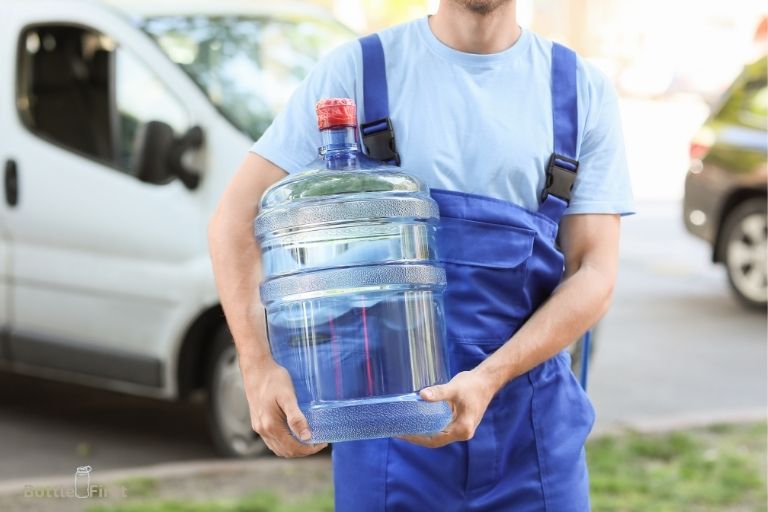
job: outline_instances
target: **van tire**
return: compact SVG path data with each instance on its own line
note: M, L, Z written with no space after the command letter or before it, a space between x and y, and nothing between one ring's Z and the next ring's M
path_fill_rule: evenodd
M209 428L213 442L219 454L231 458L248 458L265 454L266 446L259 436L252 430L248 406L237 361L237 355L231 334L226 326L222 326L217 332L207 354L208 361L206 378L207 390L207 412Z

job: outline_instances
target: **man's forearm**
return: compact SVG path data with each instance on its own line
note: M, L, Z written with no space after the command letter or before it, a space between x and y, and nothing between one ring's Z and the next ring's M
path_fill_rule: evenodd
M231 332L234 338L242 368L259 364L266 358L271 357L266 341L266 331L264 317L258 295L258 286L260 279L260 251L251 234L251 221L241 213L229 210L227 206L221 206L209 225L209 240L211 257L222 306Z
M609 272L602 272L597 268L584 263L573 275L563 281L548 300L536 311L511 339L479 365L476 370L487 376L495 392L510 380L534 367L558 353L599 320L608 308L612 294L615 277Z
M265 318L258 294L258 287L261 277L261 259L260 250L252 234L252 223L257 211L258 202L266 188L286 175L283 170L256 154L249 153L222 196L219 205L210 221L208 232L209 248L221 304L236 345L241 369L247 375L249 367L256 367L272 358L267 342Z

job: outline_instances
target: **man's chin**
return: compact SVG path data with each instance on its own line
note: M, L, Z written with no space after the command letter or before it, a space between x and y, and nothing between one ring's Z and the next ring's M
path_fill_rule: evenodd
M450 0L463 8L475 14L482 15L486 15L490 14L500 7L515 0Z

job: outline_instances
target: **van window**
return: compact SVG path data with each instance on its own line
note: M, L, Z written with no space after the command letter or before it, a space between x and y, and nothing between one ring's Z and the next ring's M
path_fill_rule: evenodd
M27 29L22 35L19 46L17 101L22 120L30 130L64 147L104 162L111 162L114 155L114 135L110 127L110 89L108 81L110 61L110 53L99 33L81 27L46 25Z
M21 35L18 49L17 72L17 105L20 118L29 130L59 146L132 175L135 139L141 125L150 120L162 121L168 124L180 135L189 127L190 121L182 103L170 93L158 77L127 49L117 46L113 40L98 31L80 26L46 24L28 27Z
M165 16L146 18L140 25L143 30L153 37L164 52L189 75L208 97L212 104L234 125L253 139L258 139L320 57L339 44L355 36L350 30L333 21L308 17L285 19L244 16Z
M139 129L144 123L151 121L162 121L171 126L177 135L185 132L191 124L186 110L175 96L170 92L162 81L127 49L119 47L115 51L116 70L115 75L117 98L117 111L119 118L119 133L117 161L118 167L126 171L132 169L135 139Z

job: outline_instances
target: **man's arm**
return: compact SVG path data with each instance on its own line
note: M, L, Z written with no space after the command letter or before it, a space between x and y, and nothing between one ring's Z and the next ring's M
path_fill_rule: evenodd
M620 217L616 215L583 214L564 216L561 222L560 241L565 257L565 278L551 296L503 346L472 370L459 373L448 383L427 388L420 392L425 400L448 400L454 408L454 419L445 432L432 436L404 436L408 440L425 446L438 447L454 441L471 439L491 399L507 382L531 369L557 354L598 321L608 310L617 274L618 261Z
M298 437L305 440L310 436L307 421L298 407L293 386L287 371L273 360L267 343L264 313L257 290L261 277L261 263L260 250L252 235L252 222L257 212L258 203L266 188L286 175L285 171L257 154L249 153L229 183L210 221L208 231L209 248L221 303L238 352L238 357L250 410L253 429L259 433L269 448L278 455L289 457L308 455L323 449L325 445L303 445L291 436L288 427Z

